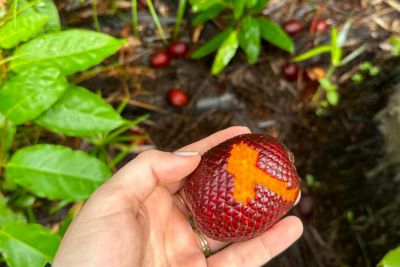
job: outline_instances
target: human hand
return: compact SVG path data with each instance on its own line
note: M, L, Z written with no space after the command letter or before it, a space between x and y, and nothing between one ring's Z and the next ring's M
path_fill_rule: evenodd
M201 159L201 154L218 144L232 137L250 132L247 127L231 127L178 150L187 153L176 154L153 150L142 153L120 170L94 193L81 210L68 229L62 241L53 263L54 267L75 266L115 267L152 266L215 266L219 267L250 266L259 266L267 262L285 249L300 237L303 228L299 219L293 216L285 217L263 234L250 240L235 243L225 247L228 244L206 238L212 252L219 251L206 259L199 244L198 236L193 230L189 222L188 212L175 195L184 184L185 177L195 170Z

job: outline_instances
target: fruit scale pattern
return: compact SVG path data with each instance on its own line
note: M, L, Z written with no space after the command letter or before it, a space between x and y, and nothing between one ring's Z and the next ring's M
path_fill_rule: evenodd
M198 228L207 236L213 239L228 242L240 241L249 239L260 234L268 229L291 209L299 193L300 180L293 163L293 156L285 147L272 137L259 134L247 134L232 138L216 146L204 154L201 162L196 170L190 176L184 190L192 211L194 220Z

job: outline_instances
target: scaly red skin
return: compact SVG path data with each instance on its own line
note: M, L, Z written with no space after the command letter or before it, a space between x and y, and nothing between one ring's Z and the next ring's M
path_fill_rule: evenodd
M202 233L213 239L226 242L232 242L246 240L261 234L273 225L291 209L299 193L300 179L293 164L293 157L282 144L272 137L259 134L247 134L232 138L216 146L204 154L198 167L190 176L184 188L184 192L192 212L195 223ZM283 190L292 190L293 200L286 199L257 183L254 188L254 195L255 199L249 198L246 204L234 198L234 193L235 176L227 171L228 164L233 146L241 143L258 152L256 167L268 174L270 178L284 181L286 186Z

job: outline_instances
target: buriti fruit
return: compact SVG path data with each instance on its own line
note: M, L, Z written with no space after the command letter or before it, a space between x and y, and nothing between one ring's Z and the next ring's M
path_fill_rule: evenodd
M293 163L293 155L280 143L272 137L259 134L245 134L230 139L216 146L204 154L198 167L189 177L184 187L184 192L192 213L196 226L207 236L213 239L228 242L240 241L249 239L262 233L274 224L291 209L299 193L300 180Z

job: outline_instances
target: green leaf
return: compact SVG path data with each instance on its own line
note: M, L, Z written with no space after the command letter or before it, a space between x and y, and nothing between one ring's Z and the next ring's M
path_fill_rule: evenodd
M331 59L332 63L334 66L338 66L340 63L342 55L342 50L340 46L338 44L338 32L336 27L334 27L332 28L331 37Z
M0 231L0 251L3 255L9 267L44 266L46 262L51 262L51 261L55 254L60 242L60 237L41 225L33 224L27 224L16 222L11 222L1 226Z
M83 200L88 198L93 191L111 176L109 168L100 160L81 151L74 151L67 147L46 144L42 145L35 145L21 149L14 154L6 166L6 178L26 188L40 197L45 197L52 199L71 201Z
M228 64L234 56L236 53L238 46L239 46L238 33L236 30L233 30L221 45L217 52L212 68L211 72L214 76L215 75L221 72Z
M233 9L234 19L238 20L243 15L246 5L246 1L244 0L233 0Z
M229 28L228 29L222 32L221 32L212 38L212 39L192 53L191 56L194 59L198 59L206 56L216 51L226 39L232 31L232 30L233 29Z
M26 41L35 36L39 33L47 22L49 18L47 15L40 14L35 12L27 12L16 16L15 20L14 18L5 23L0 29L0 47L7 49L11 48L22 42Z
M330 105L335 106L339 103L339 97L340 99L338 92L336 91L328 91L327 94L327 99Z
M216 4L214 5L208 9L198 14L191 22L192 25L195 26L202 24L211 19L219 15L225 8L223 5L219 4Z
M0 198L0 225L2 225L11 222L26 222L26 220L25 216L21 213L12 211L7 205L7 200L4 198Z
M348 55L342 60L341 59L340 66L341 66L345 65L360 55L367 49L367 45L365 44L361 46Z
M57 101L64 93L67 87L67 81L61 74L59 70L52 68L45 69L35 68L31 68L11 77L0 90L0 112L10 119L16 124L18 125L37 117Z
M112 130L122 125L124 122L118 113L106 102L100 97L84 88L77 86L70 86L67 91L51 108L46 111L33 122L55 132L63 133L63 134L71 136L85 136L92 135Z
M1 112L0 115L0 143L4 141L4 143L0 146L3 148L3 152L0 152L0 153L4 153L10 149L12 145L16 131L16 127L14 123L10 120L6 119L6 118ZM4 134L4 132L5 127L6 128L6 132ZM2 139L5 138L4 140Z
M325 89L327 96L328 103L333 106L336 106L339 102L339 95L337 91L337 86L329 80L327 79L323 79L319 81L322 88Z
M378 263L377 267L400 267L400 246L390 251L381 259L382 260Z
M256 4L255 4L249 9L253 12L257 14L258 13L262 12L265 8L267 4L270 1L268 0L258 0Z
M41 0L33 7L38 13L46 15L50 18L44 28L45 32L56 31L60 31L61 29L61 25L59 16L57 8L53 1L54 0Z
M343 28L339 33L337 37L337 46L339 47L343 47L344 43L345 44L347 37L348 34L352 25L352 19L348 19L345 24ZM336 30L337 32L337 29Z
M390 45L391 44L393 46L392 50L392 54L396 56L400 56L400 37L394 36L394 35L389 38Z
M255 7L258 3L258 0L241 0L247 4L247 8L251 9Z
M261 41L260 36L260 32L259 25L257 20L251 17L247 17L242 20L242 26L239 33L239 42L241 47L246 53L248 61L251 64L257 62L260 52Z
M79 71L85 70L99 63L103 60L117 51L126 41L120 40L99 32L75 29L42 35L19 47L14 54L14 58L11 62L10 69L14 71L19 72L31 66L50 67L58 68L65 75L69 75Z
M261 37L265 40L274 45L288 52L292 53L294 50L294 45L292 40L282 28L278 25L270 20L269 20L265 18L257 18L260 30Z
M192 6L192 11L195 13L197 13L208 9L216 4L225 4L223 0L191 0L190 3Z
M314 57L331 51L331 46L329 45L323 45L316 47L309 50L304 53L297 56L293 58L294 63L295 62L298 62L306 60Z

